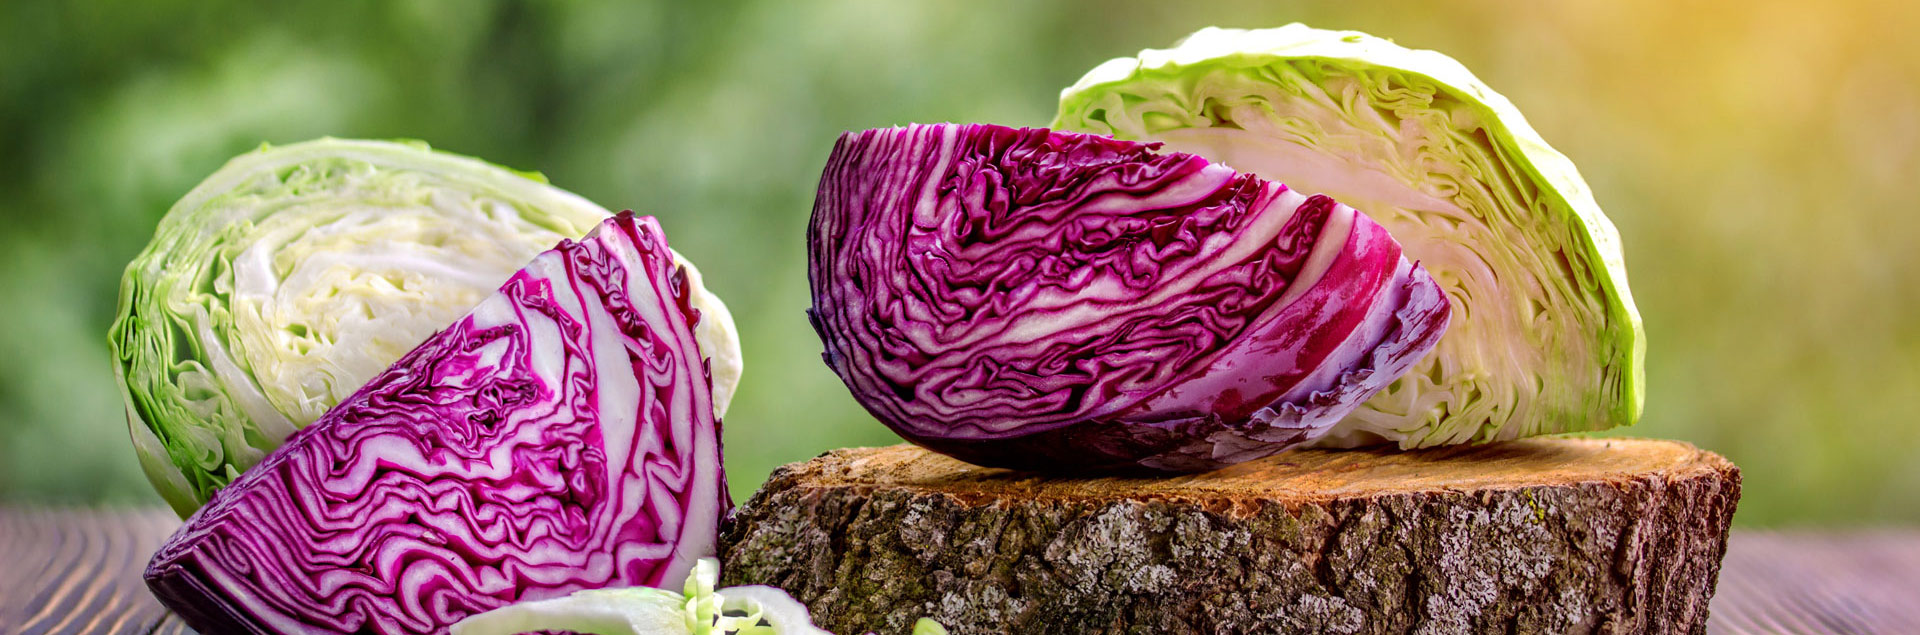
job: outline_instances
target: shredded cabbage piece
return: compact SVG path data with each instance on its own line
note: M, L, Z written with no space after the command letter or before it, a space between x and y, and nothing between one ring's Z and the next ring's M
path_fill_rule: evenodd
M450 627L452 635L513 635L531 631L562 630L599 635L833 635L815 626L803 605L780 588L758 585L716 589L720 566L715 558L702 558L687 579L683 595L652 588L588 589L557 598L518 603L466 618ZM945 628L924 617L915 626L913 635L945 635Z

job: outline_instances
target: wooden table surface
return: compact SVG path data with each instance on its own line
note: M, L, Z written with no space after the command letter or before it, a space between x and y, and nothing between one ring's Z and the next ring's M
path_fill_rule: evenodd
M1735 531L1712 604L1709 633L1920 633L1920 530L1813 532ZM180 521L163 509L128 510L26 509L0 507L0 633L43 634L192 633L150 597L139 576L150 554Z

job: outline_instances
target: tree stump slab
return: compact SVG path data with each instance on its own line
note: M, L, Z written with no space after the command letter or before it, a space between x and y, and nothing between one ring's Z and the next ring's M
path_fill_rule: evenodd
M810 607L819 625L836 632L905 633L919 616L932 616L957 633L1630 633L1703 632L1740 489L1739 470L1724 458L1680 442L1625 439L1533 439L1485 445L1404 452L1380 450L1300 450L1205 474L1164 478L1060 478L970 465L908 445L840 450L781 468L728 523L722 533L723 584L770 584L786 589Z

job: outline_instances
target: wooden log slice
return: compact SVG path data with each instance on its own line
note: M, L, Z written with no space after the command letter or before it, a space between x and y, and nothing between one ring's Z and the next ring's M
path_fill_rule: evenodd
M973 466L908 445L840 450L781 468L722 530L723 584L772 584L786 589L810 607L818 624L839 633L903 633L921 616L931 616L960 633L1487 633L1624 633L1703 632L1740 487L1739 470L1723 458L1684 443L1649 440L1534 439L1487 445L1407 452L1302 450L1205 474L1166 478L1057 478Z

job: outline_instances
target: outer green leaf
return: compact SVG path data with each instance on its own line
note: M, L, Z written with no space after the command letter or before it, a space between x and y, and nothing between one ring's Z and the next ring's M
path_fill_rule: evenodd
M434 332L464 314L536 254L567 238L576 238L610 214L587 200L546 184L544 177L430 149L423 143L324 139L281 147L264 147L234 159L186 195L162 219L151 243L127 268L110 340L137 454L148 477L178 513L188 515L222 486ZM698 287L698 272L687 266L704 319L697 330L705 354L712 358L716 409L723 410L739 374L738 343L724 305Z
M1340 445L1387 439L1409 448L1631 425L1642 411L1644 336L1630 293L1617 233L1570 161L1545 143L1512 104L1444 54L1407 49L1360 32L1319 30L1296 24L1268 30L1202 29L1171 50L1149 50L1100 65L1063 93L1055 128L1164 142L1169 149L1199 154L1309 192L1324 192L1369 214L1385 226L1446 290L1455 310L1452 325L1430 358L1348 418L1329 440Z

